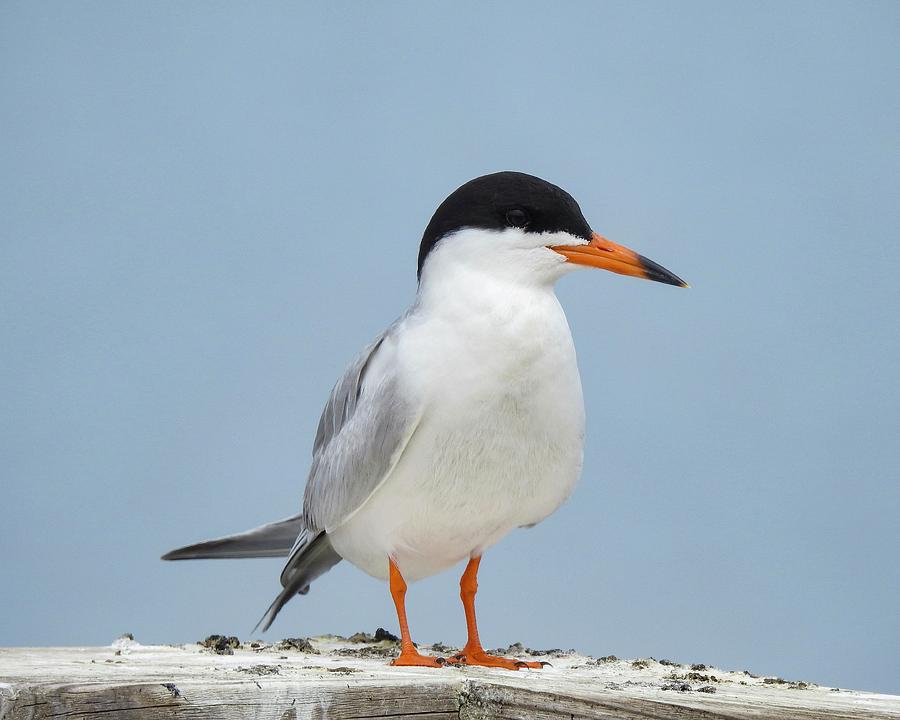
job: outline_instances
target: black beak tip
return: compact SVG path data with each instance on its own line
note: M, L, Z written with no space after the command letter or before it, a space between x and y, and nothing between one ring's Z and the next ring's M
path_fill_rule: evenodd
M690 288L689 284L674 274L655 262L643 256L639 256L640 263L647 279L658 282L684 288Z

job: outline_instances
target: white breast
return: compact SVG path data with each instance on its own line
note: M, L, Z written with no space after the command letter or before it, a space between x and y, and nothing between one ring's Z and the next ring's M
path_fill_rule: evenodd
M516 527L537 523L558 508L572 491L581 469L584 428L584 409L573 344L565 316L550 285L527 287L480 278L454 278L456 291L462 283L478 282L478 288L421 298L399 333L396 358L411 394L422 399L423 418L392 474L352 518L329 534L336 549L344 557L375 577L387 577L387 555L393 556L405 578L412 580L431 575L487 548Z

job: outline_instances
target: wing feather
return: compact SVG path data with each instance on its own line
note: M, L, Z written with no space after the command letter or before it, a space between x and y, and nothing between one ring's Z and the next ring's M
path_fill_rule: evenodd
M390 474L414 432L419 420L419 408L400 381L395 360L397 349L394 334L402 318L361 352L335 385L321 415L313 448L313 460L304 495L303 523L280 577L283 588L258 624L267 629L285 604L296 594L306 594L311 582L342 559L330 543L327 533L351 517Z
M173 550L162 556L162 560L171 560L223 558L288 557L296 546L295 539L299 532L302 536L302 515L298 514L291 517L236 534L205 541Z
M394 324L363 351L347 369L334 388L321 416L313 451L313 459L304 497L303 520L311 535L319 530L330 531L345 521L360 508L390 473L413 434L418 422L420 408L400 381L396 359L397 346L394 334L402 320Z

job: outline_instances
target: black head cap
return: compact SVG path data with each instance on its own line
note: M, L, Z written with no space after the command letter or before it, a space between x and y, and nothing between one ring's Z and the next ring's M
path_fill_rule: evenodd
M500 230L510 227L520 227L529 232L539 233L564 231L581 238L591 239L591 230L576 201L564 190L537 177L518 172L506 171L483 176L465 183L444 200L435 212L424 233L418 254L418 277L429 253L444 236L463 228L474 228Z

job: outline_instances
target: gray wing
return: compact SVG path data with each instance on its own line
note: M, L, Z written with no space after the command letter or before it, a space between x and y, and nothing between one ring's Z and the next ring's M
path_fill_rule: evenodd
M389 475L418 425L418 408L401 386L393 359L396 348L392 334L399 323L395 324L360 354L334 387L320 419L313 450L313 460L304 496L303 525L280 577L283 588L256 627L267 630L283 606L296 594L306 594L311 582L342 559L334 549L327 534L357 511Z
M400 382L395 361L396 343L393 334L400 323L395 323L351 364L333 390L320 420L313 451L313 460L304 496L303 518L311 536L315 531L334 529L359 509L390 473L413 434L419 420L419 407Z

